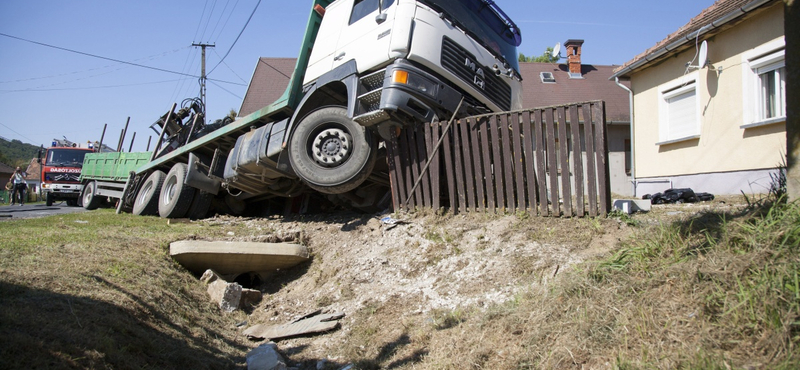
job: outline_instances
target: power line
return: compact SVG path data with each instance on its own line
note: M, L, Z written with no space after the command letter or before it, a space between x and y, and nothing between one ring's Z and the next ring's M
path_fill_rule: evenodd
M82 55L115 62L139 67L183 76L195 78L199 78L200 76L158 68L125 61L93 54L56 46L26 39L10 35L4 33L0 33L0 36L3 36L43 46L57 49ZM213 80L217 82L237 85L241 86L245 86L247 85L234 82L219 80ZM213 79L209 79L210 82Z
M218 64L209 71L208 74L211 74L224 60L229 54L248 25L253 16L258 8L261 2L261 0L259 0L257 4L255 6L252 12L247 21L229 49L228 50Z
M220 29L219 34L218 32L215 38L214 35L214 31L212 31L212 33L211 38L214 39L214 43L215 43L226 27L231 17L234 13L237 6L238 6L239 0L237 0L233 7L232 7L230 12L223 25ZM226 6L227 8L227 3Z
M228 64L223 62L222 64L226 66L234 75L242 81L242 82L247 83L247 81L242 78L242 77L238 75L236 71L231 68ZM211 50L216 54L219 58L219 54L214 50Z
M233 96L239 98L239 99L243 99L243 98L228 90L224 88L216 83L212 81L210 81L211 83L215 85L219 88L226 92L227 92Z
M116 62L159 71L168 73L181 75L193 77L199 77L187 74L154 67L144 65L120 60L101 56L89 53L83 52L61 47L26 39L10 35L4 33L0 33L0 36L2 36L27 42L43 46L53 48L78 54L92 57Z
M96 89L100 89L113 88L135 86L148 85L164 83L175 82L180 80L166 80L164 81L159 81L149 82L130 84L112 85L100 86L86 87L64 88L35 88L27 89L5 90L0 90L0 92L36 92L59 91L89 90Z
M262 59L263 58L259 58L259 62L264 64L273 69L273 70L286 77L286 78L291 80L291 77L287 75Z
M35 140L30 139L19 133L15 131L9 127L2 123L0 123L0 125L1 125L5 127L11 131L15 133L21 137L29 141L30 142L35 142Z

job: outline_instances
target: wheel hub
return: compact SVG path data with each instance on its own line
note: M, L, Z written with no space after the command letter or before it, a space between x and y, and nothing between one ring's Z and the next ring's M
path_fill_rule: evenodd
M352 152L352 137L342 129L334 128L324 130L317 135L313 142L312 151L315 162L324 167L335 167L340 165L348 159Z

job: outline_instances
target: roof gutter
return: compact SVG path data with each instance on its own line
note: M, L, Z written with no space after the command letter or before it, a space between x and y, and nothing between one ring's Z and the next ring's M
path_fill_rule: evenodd
M623 68L612 75L608 80L623 76L657 59L666 54L675 50L684 45L697 39L700 35L704 35L745 14L749 13L763 5L775 0L755 0L724 15L718 19L702 27L695 32L691 32L671 43L652 52L641 59Z

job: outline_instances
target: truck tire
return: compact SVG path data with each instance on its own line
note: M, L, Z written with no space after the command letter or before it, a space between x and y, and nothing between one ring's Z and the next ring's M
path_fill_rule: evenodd
M158 202L165 175L163 171L157 170L150 174L136 195L135 202L133 208L133 214L138 215L156 215L158 211Z
M203 191L197 190L193 200L186 214L186 217L192 219L200 219L205 218L209 211L211 204L213 196L212 194Z
M196 189L190 186L184 184L187 172L187 165L184 163L176 163L165 177L158 203L158 207L159 215L164 218L181 218L186 215L191 205L195 195Z
M96 196L97 185L95 181L91 181L85 185L83 191L82 195L83 207L88 210L93 210L98 208L102 203L103 198Z
M296 174L313 189L325 194L341 194L356 188L369 176L375 164L377 145L373 134L347 116L347 110L342 107L326 107L313 112L299 122L290 140L289 147L289 156L291 165Z
M54 202L52 193L47 193L46 196L45 200L46 204L48 207L53 205L53 201Z

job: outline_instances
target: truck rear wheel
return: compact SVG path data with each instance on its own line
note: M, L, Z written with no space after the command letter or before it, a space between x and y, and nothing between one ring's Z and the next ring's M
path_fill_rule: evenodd
M290 162L295 172L312 188L322 193L331 194L339 194L347 192L359 186L369 175L374 167L377 148L376 141L372 134L356 122L347 117L347 110L342 107L326 107L313 112L299 122L290 140L289 147Z
M209 211L211 206L212 198L212 194L203 191L197 190L193 200L187 212L186 217L192 219L200 219L205 218Z
M88 210L93 210L99 208L102 202L102 198L96 196L97 185L95 181L91 181L84 186L82 197L83 207Z
M159 199L158 206L158 210L161 217L166 218L180 218L185 216L191 205L195 195L196 189L184 184L187 171L187 165L183 163L176 163L166 176Z
M156 170L146 179L136 196L133 208L133 213L136 215L156 215L158 211L158 201L165 175L163 171Z

